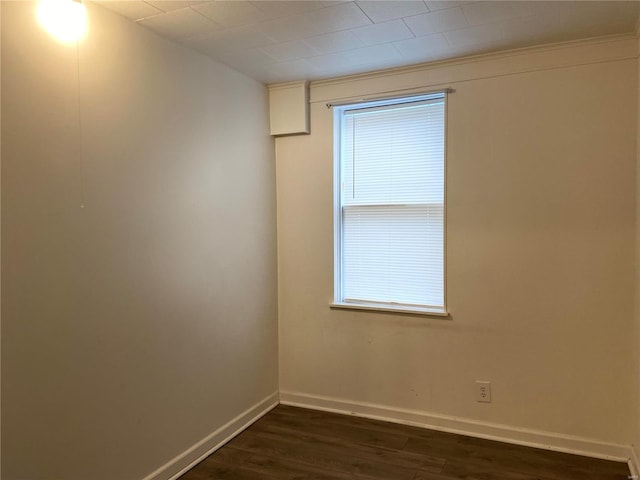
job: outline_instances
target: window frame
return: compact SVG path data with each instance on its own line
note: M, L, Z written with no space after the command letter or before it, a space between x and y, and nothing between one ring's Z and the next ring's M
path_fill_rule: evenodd
M334 285L333 300L330 304L330 308L429 316L443 318L450 318L447 306L447 195L447 151L448 105L447 98L449 89L438 91L404 95L395 97L380 98L333 104L326 104L329 108L333 107L333 171L334 183L333 187L334 255ZM343 255L342 170L343 162L341 156L343 140L342 135L342 123L345 111L421 102L427 100L442 98L444 102L443 175L443 272L442 276L443 298L443 307L412 306L399 303L355 302L343 300L343 290L342 285L344 272Z

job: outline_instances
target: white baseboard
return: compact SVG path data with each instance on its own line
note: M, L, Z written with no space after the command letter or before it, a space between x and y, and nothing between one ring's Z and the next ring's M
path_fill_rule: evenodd
M180 454L142 480L172 480L176 479L241 432L279 404L277 391L248 409L195 444L184 452Z
M639 467L632 446L601 442L592 439L508 426L457 417L440 415L422 411L410 410L323 396L280 391L280 400L282 404L364 417L475 437L567 453L623 462L635 463L634 469Z
M636 448L631 447L630 457L628 463L631 475L632 478L636 479L640 478L640 462L636 452Z

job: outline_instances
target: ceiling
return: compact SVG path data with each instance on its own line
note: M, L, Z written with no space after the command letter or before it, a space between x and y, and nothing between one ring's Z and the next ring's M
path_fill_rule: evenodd
M214 1L166 0L126 1L95 0L100 4L162 35L201 52L264 83L275 83L298 80L314 80L501 50L594 37L635 32L640 2L635 1L322 1L218 0Z

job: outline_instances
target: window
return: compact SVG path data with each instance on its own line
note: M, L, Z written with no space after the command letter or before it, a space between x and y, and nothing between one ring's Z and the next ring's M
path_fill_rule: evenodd
M444 235L445 92L419 96L334 107L335 133L335 297L333 306L445 314L444 267Z

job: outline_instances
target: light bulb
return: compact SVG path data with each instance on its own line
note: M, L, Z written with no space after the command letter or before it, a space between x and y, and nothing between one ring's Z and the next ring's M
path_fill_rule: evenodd
M83 36L86 30L86 12L85 7L80 1L74 0L40 0L37 9L37 18L42 27L62 42L68 43L77 41Z

